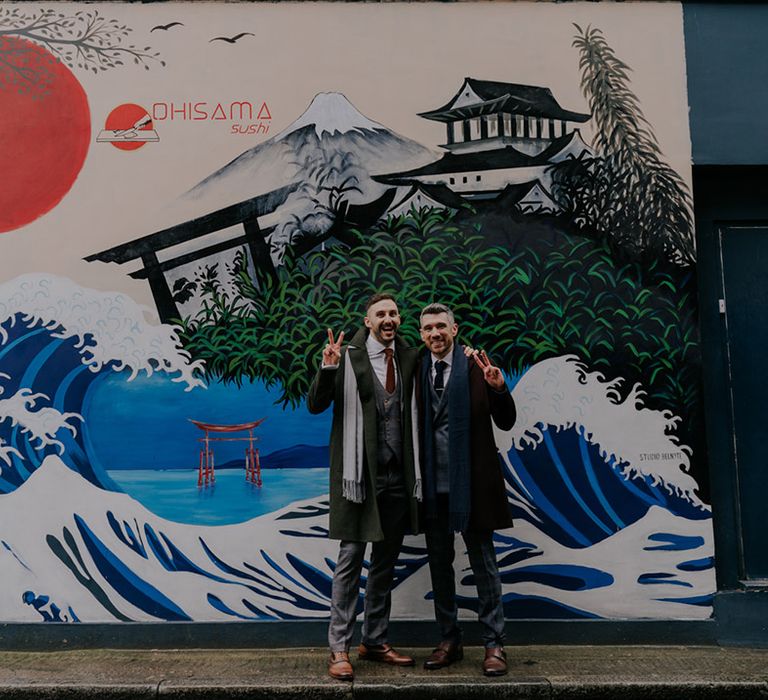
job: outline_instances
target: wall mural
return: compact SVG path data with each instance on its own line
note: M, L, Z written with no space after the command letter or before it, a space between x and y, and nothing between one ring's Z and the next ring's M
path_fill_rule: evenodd
M318 4L296 9L279 5L21 3L0 10L0 620L51 622L310 619L327 617L336 543L327 539L328 414L310 417L303 402L329 327L350 331L360 324L363 300L375 289L398 295L406 340L418 344L417 313L437 299L455 308L462 341L485 349L504 371L519 412L514 429L497 435L516 527L495 535L507 618L707 618L714 590L713 543L702 428L681 7L673 4ZM424 538L408 536L395 576L394 618L433 619ZM460 606L470 618L476 601L468 565L460 558Z

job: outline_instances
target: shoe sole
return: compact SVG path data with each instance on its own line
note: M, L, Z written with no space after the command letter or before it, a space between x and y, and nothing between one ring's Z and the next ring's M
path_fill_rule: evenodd
M348 682L354 680L354 673L353 671L347 674L338 673L334 674L333 667L336 664L331 664L328 669L328 673L329 677L335 680L343 681ZM335 663L338 664L343 663L341 660Z
M415 660L408 663L393 663L385 660L373 658L365 656L358 656L358 660L377 663L381 663L395 667L411 667L415 666Z

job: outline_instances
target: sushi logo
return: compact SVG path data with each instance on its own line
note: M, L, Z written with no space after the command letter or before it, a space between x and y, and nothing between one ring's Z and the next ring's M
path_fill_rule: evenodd
M126 102L113 109L106 118L104 127L99 134L96 140L100 143L110 143L115 147L121 150L135 150L140 148L148 142L156 142L160 140L154 127L152 118L144 107Z

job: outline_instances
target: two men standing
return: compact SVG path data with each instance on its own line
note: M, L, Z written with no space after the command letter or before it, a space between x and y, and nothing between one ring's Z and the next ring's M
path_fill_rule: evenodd
M334 404L330 449L330 538L341 539L338 563L334 571L329 632L329 674L339 680L353 680L353 669L348 656L359 593L359 582L366 542L373 543L365 596L363 635L358 658L403 666L413 665L414 660L393 650L387 638L393 571L405 532L417 532L418 500L423 500L424 525L441 642L424 663L426 670L440 669L462 658L461 634L457 624L454 571L454 532L462 532L478 587L479 612L486 652L483 669L486 676L506 673L503 639L504 619L500 583L492 540L493 529L512 525L490 420L506 430L514 423L515 409L501 373L483 353L466 351L453 342L459 329L449 308L434 303L421 313L421 332L427 351L420 356L396 337L401 320L394 297L376 294L368 301L364 324L347 347L342 347L343 333L335 340L330 329L321 367L310 388L307 407L315 414Z

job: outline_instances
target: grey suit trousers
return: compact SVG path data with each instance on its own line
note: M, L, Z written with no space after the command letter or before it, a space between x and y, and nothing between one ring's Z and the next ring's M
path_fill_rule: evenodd
M361 639L366 645L375 646L388 642L388 627L391 604L391 589L394 569L401 547L408 519L409 502L400 468L385 468L381 469L377 481L377 499L381 522L384 533L384 540L372 544L364 597L364 619ZM356 616L361 594L361 576L367 542L341 540L339 554L333 577L328 640L331 651L348 651L352 641Z
M455 536L449 526L447 494L438 494L437 518L425 520L426 543L433 590L435 615L443 640L455 643L461 643L461 632L457 623L458 611L453 563L455 554ZM463 536L478 592L478 618L482 628L482 639L486 648L503 645L505 624L500 580L493 541L493 531L474 532L468 531Z

